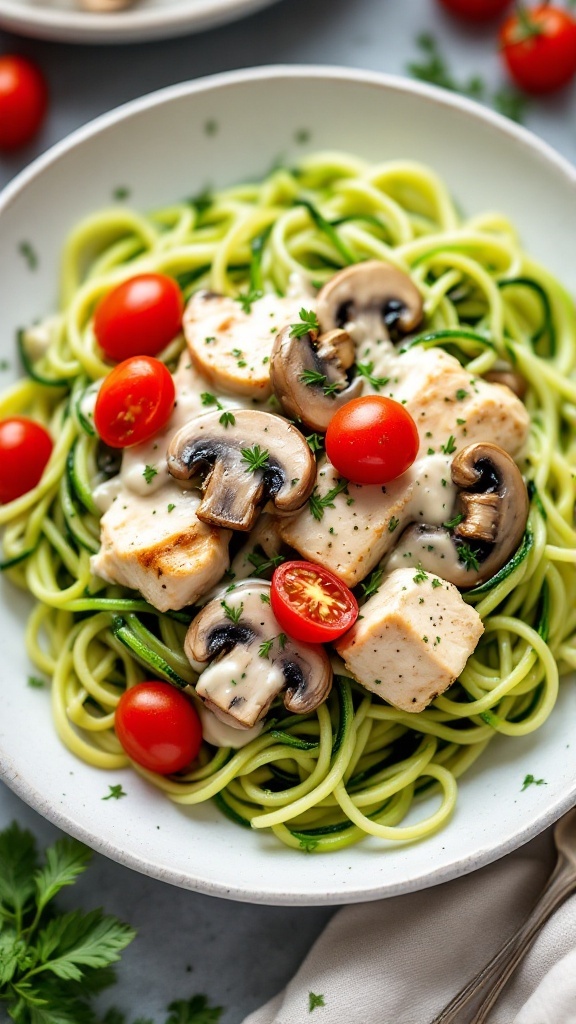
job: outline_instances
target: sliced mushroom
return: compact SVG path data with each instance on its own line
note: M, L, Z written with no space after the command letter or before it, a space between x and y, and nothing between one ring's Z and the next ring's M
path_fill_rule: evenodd
M323 647L296 642L282 633L270 607L270 585L262 580L247 580L210 602L190 624L183 648L191 661L204 663L212 659L212 664L201 674L196 686L196 692L209 708L224 722L237 728L250 728L265 715L273 700L285 689L284 706L294 714L305 714L314 710L329 694L332 682L332 671L329 657Z
M512 458L502 449L492 443L478 442L463 449L453 460L451 472L454 484L459 488L453 517L456 521L452 529L424 524L407 528L387 565L389 569L407 565L418 565L463 589L473 587L493 577L508 560L520 544L526 525L529 507L527 490L519 470Z
M370 260L346 268L333 276L318 294L316 308L321 334L366 316L374 317L377 328L384 332L384 336L396 340L415 328L422 321L423 305L421 294L409 275L393 265L382 261Z
M486 381L506 386L519 398L523 400L527 391L527 380L517 372L509 369L503 369L501 370L495 369L485 373L483 376Z
M167 460L170 474L177 479L188 480L197 472L208 472L204 480L204 494L196 513L199 519L212 525L243 531L251 530L263 505L270 499L276 515L289 515L302 507L314 487L316 474L315 460L303 435L283 418L267 412L252 410L236 410L231 421L219 412L203 415L190 421L176 433L169 445Z
M362 393L363 381L360 377L349 383L346 372L354 364L354 346L350 337L345 331L337 329L318 337L316 332L309 332L299 339L291 336L291 326L287 325L276 337L272 351L270 373L273 390L285 413L291 417L304 423L313 431L325 432L332 417L345 404Z
M394 339L412 329L421 321L423 308L420 293L409 277L392 265L379 261L366 261L339 271L321 290L316 299L319 330L309 332L300 338L293 336L290 324L277 335L272 351L270 374L275 394L287 414L301 421L314 431L324 432L335 413L345 404L362 393L365 381L360 378L350 379L347 372L353 370L355 359L354 342L344 328L347 323L361 320L368 329L368 334Z

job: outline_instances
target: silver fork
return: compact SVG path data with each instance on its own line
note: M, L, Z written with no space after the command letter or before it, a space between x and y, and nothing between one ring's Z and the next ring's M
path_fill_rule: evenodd
M539 931L554 912L576 889L576 807L559 820L554 829L554 840L558 855L557 863L533 910L525 922L504 944L489 963L478 972L430 1024L485 1024L489 1014L511 976L530 948Z

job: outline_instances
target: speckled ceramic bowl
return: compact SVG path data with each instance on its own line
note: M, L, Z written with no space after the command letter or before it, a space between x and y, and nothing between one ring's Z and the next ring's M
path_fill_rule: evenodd
M530 133L465 99L418 84L366 72L327 68L293 67L241 71L173 87L124 106L73 134L21 174L0 197L0 254L2 302L0 354L14 364L14 329L49 311L55 302L59 253L64 236L80 216L107 203L118 186L129 187L134 205L146 209L201 190L208 182L217 187L262 174L280 157L289 163L307 150L342 148L370 159L409 158L427 162L444 177L460 205L470 213L499 208L518 225L526 248L570 287L576 279L576 171ZM0 775L17 794L60 827L119 862L176 885L237 900L281 904L313 904L364 901L430 886L473 870L518 847L555 820L574 803L576 795L576 687L565 680L555 712L541 731L521 739L498 737L462 781L456 813L445 830L422 843L391 845L369 840L350 849L324 856L305 855L282 847L273 836L242 830L223 818L212 804L187 810L173 804L131 771L107 773L87 767L60 745L51 722L49 692L26 687L29 670L22 640L28 601L5 581L2 586L1 648ZM120 801L102 801L110 784L121 783L128 796ZM32 271L22 256L24 241L38 254L38 266ZM546 780L546 785L521 788L527 773ZM217 124L217 132L205 133L208 121Z

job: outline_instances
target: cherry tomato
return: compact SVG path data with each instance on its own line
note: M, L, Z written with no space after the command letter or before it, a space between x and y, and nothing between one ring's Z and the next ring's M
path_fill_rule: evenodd
M39 482L52 452L53 444L51 437L42 425L26 417L14 417L0 421L0 503L4 504L16 499L34 488Z
M325 440L326 450L328 457L338 472L352 482L360 484L384 484L403 474L415 460L419 445L418 433L415 422L403 405L387 397L372 395L354 399L342 407L330 421Z
M168 422L174 406L175 388L171 374L163 363L149 356L137 356L119 363L104 380L97 397L94 413L94 420L97 432L104 443L114 448L129 447L149 439Z
M451 13L464 19L477 22L482 21L487 21L494 18L503 12L506 8L510 6L511 0L439 0L440 4Z
M504 23L500 31L500 43L504 61L512 78L519 87L528 92L536 94L549 92L567 84L576 73L576 21L565 11L552 6L541 5L528 9L523 15L513 14Z
M202 731L199 717L191 701L183 694L168 683L152 681L139 683L127 690L121 697L115 712L115 731L122 746L130 758L146 769L161 774L170 774L186 768L197 756L202 740Z
M271 584L271 606L278 623L287 634L295 639L310 643L328 643L343 635L354 623L358 615L358 604L350 589L333 573L321 566L305 561L288 561L275 568Z
M47 110L48 94L46 83L39 69L31 62L19 56L13 55L2 55L0 59L0 150L15 149L28 143L38 131L44 119Z
M94 330L98 343L108 358L117 361L138 355L155 356L165 348L180 331L183 311L183 297L174 279L161 274L150 273L136 276L127 280L109 292L99 303L94 314Z

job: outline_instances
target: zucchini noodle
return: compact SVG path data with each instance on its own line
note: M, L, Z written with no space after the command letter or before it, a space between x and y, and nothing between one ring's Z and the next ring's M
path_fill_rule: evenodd
M422 712L410 714L390 706L349 678L338 662L332 694L314 713L295 717L277 700L259 736L237 751L204 744L193 770L167 778L134 768L179 805L211 800L237 824L270 830L290 848L318 852L344 848L366 836L403 841L423 838L446 823L457 801L457 782L497 734L520 737L539 728L554 708L560 677L576 668L576 325L572 300L557 281L523 251L513 226L496 212L462 219L443 183L428 168L402 161L373 166L346 154L323 152L304 159L295 170L277 169L259 183L241 185L144 214L121 207L96 212L77 225L65 244L61 277L61 309L50 320L50 345L36 362L27 355L25 333L18 339L26 376L0 396L0 418L24 414L45 424L55 440L53 455L38 487L0 509L4 551L2 567L13 584L30 592L36 602L26 629L26 647L33 664L52 679L52 710L59 737L76 756L93 766L115 770L130 763L114 733L114 712L123 690L154 674L184 688L198 678L183 652L183 641L194 611L160 613L133 591L110 585L90 574L90 555L99 549L99 514L91 494L99 472L99 443L81 400L90 384L110 371L97 349L92 324L94 306L111 287L140 272L163 272L176 278L186 299L198 288L234 295L252 288L285 294L292 272L319 288L341 267L367 259L383 259L410 273L424 296L425 328L405 345L437 346L456 356L470 373L481 375L504 364L525 378L531 429L520 463L531 497L527 529L520 548L494 578L463 595L483 619L485 633L457 682ZM185 342L180 336L160 356L172 370ZM434 794L432 812L420 797Z

